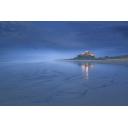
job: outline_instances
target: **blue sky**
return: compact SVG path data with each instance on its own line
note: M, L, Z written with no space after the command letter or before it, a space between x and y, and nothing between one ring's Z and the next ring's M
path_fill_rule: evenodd
M110 55L124 54L128 54L128 22L111 22L103 22L98 22L94 21L90 22L88 21L84 22L76 21L78 22L73 21L71 22L67 21L61 22L52 21L46 22L17 22L14 21L10 22L0 22L0 49L1 57L9 57L14 56L14 58L19 56L22 58L46 58L44 59L50 58L54 59L59 58L66 58L74 56L79 53L84 51L85 50L90 50L94 52L99 56Z

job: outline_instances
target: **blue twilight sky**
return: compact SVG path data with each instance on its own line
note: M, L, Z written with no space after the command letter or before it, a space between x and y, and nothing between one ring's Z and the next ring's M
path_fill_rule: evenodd
M97 55L98 56L111 55L128 54L128 22L103 22L98 22L94 21L90 22L89 21L83 22L78 21L76 22L74 21L70 22L68 21L62 22L51 21L47 22L19 22L14 21L10 22L0 22L0 59L7 59L5 60L14 59L31 59L35 60L42 59L55 59L68 58L73 57L82 52L86 50L90 50L96 53Z

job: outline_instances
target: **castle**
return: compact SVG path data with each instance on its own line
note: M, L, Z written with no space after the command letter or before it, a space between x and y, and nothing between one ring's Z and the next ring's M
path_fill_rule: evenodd
M89 51L87 51L83 52L81 55L80 53L81 56L90 57L95 57L95 54Z
M96 58L94 53L93 53L89 51L86 51L80 54L76 57L73 59L88 59L86 60L95 59Z

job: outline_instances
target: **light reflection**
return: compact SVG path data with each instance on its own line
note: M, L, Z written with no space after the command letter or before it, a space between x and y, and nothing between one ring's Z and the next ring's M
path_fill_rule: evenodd
M94 64L88 63L84 64L81 65L82 71L84 75L84 79L88 80L89 78L89 70L94 67Z

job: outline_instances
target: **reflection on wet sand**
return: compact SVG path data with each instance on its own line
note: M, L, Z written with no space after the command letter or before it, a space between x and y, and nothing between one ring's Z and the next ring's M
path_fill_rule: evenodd
M89 79L89 69L90 69L94 67L94 64L88 63L84 64L81 65L82 71L84 75L84 79L87 79L85 80Z

